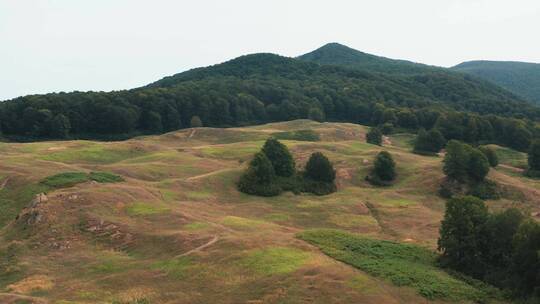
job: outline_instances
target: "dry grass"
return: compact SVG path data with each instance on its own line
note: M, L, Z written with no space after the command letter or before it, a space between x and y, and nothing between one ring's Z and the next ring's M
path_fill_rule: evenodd
M322 123L301 120L245 128L184 130L159 136L149 136L122 142L104 143L84 141L52 142L25 144L0 144L0 169L2 181L9 178L0 194L0 254L0 265L9 265L9 273L0 273L0 289L43 298L53 303L120 303L145 299L152 304L171 303L420 303L425 301L411 289L394 286L327 257L315 248L295 238L296 233L313 228L337 228L374 238L409 242L434 248L445 203L436 194L441 175L441 158L425 157L410 153L409 134L389 138L392 146L380 147L364 144L365 127L352 124ZM318 134L322 141L312 142L285 140L301 169L313 151L326 153L338 170L338 192L324 197L288 193L272 198L260 198L242 194L235 190L235 182L252 155L270 134L310 129ZM529 180L502 168L491 173L489 177L521 194L519 200L507 199L489 203L493 209L514 205L538 213L540 182ZM111 172L125 178L124 182L110 184L84 183L53 191L39 184L44 178L63 172L100 172ZM374 156L382 149L392 152L397 163L398 179L393 187L375 188L364 181ZM13 221L35 194L46 191L49 200L29 211L40 213L40 222ZM506 153L505 164L521 163L522 154L514 163L512 153ZM216 237L220 240L198 251L190 252ZM17 251L6 250L11 242L17 242ZM174 258L187 252L187 256Z

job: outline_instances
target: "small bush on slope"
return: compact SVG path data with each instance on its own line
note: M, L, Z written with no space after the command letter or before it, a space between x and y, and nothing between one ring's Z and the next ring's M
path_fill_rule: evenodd
M436 254L426 249L414 245L404 244L381 240L369 239L343 231L326 229L318 229L301 232L298 237L318 247L327 255L364 271L371 275L385 279L398 286L405 286L414 288L419 294L429 299L440 299L452 301L483 301L491 297L499 296L497 290L472 279L461 280L436 267Z

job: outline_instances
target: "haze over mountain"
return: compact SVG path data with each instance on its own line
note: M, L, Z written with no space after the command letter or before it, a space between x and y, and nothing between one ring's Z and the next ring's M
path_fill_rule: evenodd
M472 61L462 63L452 68L452 70L468 73L492 82L526 99L536 103L540 103L540 64L536 63L516 62L492 61Z

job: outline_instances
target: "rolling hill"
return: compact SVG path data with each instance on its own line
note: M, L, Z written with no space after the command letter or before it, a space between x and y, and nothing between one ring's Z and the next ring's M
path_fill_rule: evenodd
M153 304L186 303L467 303L496 299L497 292L473 282L454 277L434 265L435 249L445 201L436 194L442 176L442 158L422 156L410 153L412 134L396 134L389 137L384 148L363 142L368 127L345 123L319 123L303 120L249 127L221 129L207 128L188 129L157 136L140 137L120 142L68 141L0 144L0 228L0 303L149 303ZM338 192L327 196L283 194L272 198L250 196L237 192L235 184L247 162L268 137L279 135L290 149L299 167L303 167L312 151L321 151L330 158L337 170ZM503 199L487 202L492 211L512 206L538 213L540 181L525 178L518 173L526 158L523 153L497 147L501 153L501 165L488 176L506 189ZM397 162L398 179L393 187L375 188L364 180L374 157L382 149L392 152ZM303 141L293 135L306 128L318 134L320 141ZM370 248L361 252L349 252L346 248Z
M467 73L492 82L502 87L515 94L533 102L540 104L540 64L536 63L514 62L490 61L471 61L462 63L452 68L452 70Z

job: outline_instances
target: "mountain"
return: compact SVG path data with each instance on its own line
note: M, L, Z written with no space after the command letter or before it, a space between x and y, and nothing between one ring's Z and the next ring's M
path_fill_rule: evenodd
M504 89L491 83L465 74L408 62L385 59L370 55L360 56L357 51L333 45L329 49L347 50L357 58L372 58L369 65L380 68L365 69L313 62L266 53L246 55L213 66L195 69L170 76L136 89L110 92L78 92L24 96L0 104L0 124L2 134L9 139L24 140L59 138L120 139L141 134L155 134L190 127L192 118L198 116L205 126L214 127L240 126L313 117L314 110L327 121L343 121L375 125L391 121L395 126L413 129L418 127L431 128L439 115L454 111L461 111L460 121L466 122L468 113L493 114L505 117L540 119L540 108L532 105ZM405 72L407 65L417 72ZM458 133L451 138L461 138Z
M365 53L337 43L329 43L318 49L309 53L299 56L298 59L304 61L317 63L323 65L336 65L365 70L365 71L398 74L413 74L445 70L443 68L435 67L403 60L396 60Z
M540 104L540 64L535 63L515 62L491 61L471 61L462 63L452 68L453 70L470 74L492 82L506 89L515 94L533 102Z

